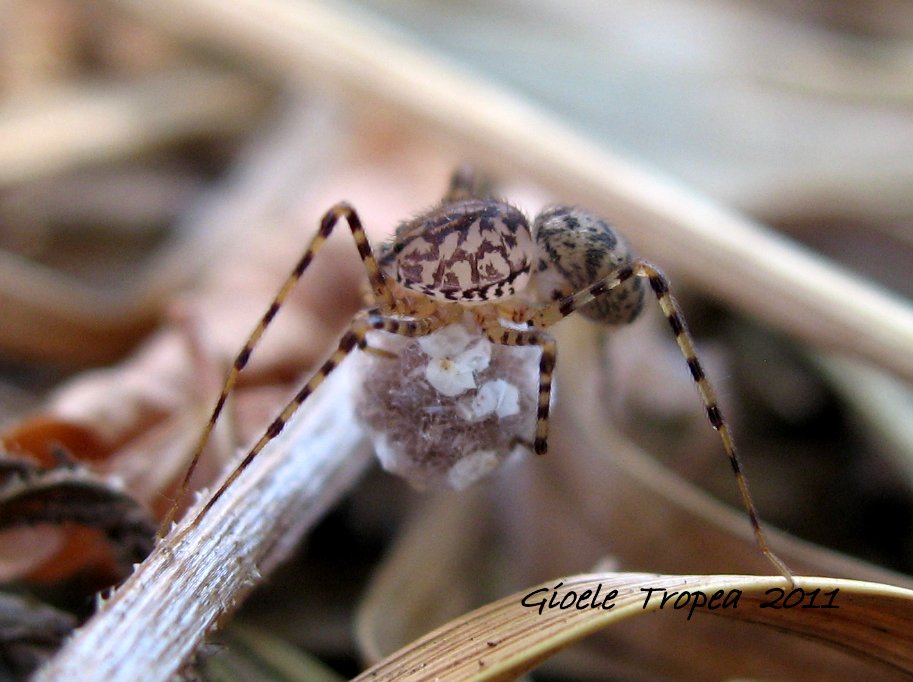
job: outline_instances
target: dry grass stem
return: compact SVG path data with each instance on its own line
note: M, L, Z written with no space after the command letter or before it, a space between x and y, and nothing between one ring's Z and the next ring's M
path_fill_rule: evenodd
M262 91L236 75L193 67L181 67L141 79L117 84L108 82L60 87L8 100L0 112L0 186L32 179L89 163L96 164L160 146L192 135L220 130L231 133L248 124L264 103Z
M264 574L292 550L300 537L353 485L371 459L367 441L349 409L353 363L346 363L325 383L309 403L236 482L198 525L188 529L188 520L194 518L199 503L86 625L77 631L50 665L39 671L35 680L170 680L202 642L206 634L235 607Z

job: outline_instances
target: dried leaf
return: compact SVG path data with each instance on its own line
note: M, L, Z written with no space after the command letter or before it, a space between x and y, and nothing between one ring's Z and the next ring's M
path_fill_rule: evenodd
M726 575L692 576L627 573L600 573L567 577L539 585L487 605L449 623L395 653L359 676L357 680L511 680L541 664L547 658L598 630L638 616L660 612L684 628L707 614L764 624L801 637L817 640L913 675L913 591L882 584L826 578L797 578L797 590L790 589L783 578ZM732 669L728 675L782 675L782 662L773 649L768 670ZM664 645L663 640L648 643L660 651Z
M51 656L63 640L76 625L76 619L71 615L21 596L0 593L0 679L23 679Z
M91 473L83 467L65 465L49 470L43 470L23 459L0 455L0 471L17 473L6 475L0 490L0 530L43 524L57 525L75 524L98 530L110 541L126 566L139 562L150 552L156 528L148 513L127 494Z

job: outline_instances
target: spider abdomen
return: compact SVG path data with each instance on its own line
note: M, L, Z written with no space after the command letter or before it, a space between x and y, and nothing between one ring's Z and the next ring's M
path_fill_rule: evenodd
M536 288L541 298L555 300L574 293L607 277L620 268L632 262L633 256L624 238L606 221L580 208L564 206L553 206L542 211L534 220L534 233L539 252L539 261L536 268ZM634 320L642 309L645 289L643 281L640 277L632 277L580 309L580 313L587 317L608 324L625 324Z
M392 249L394 275L397 282L405 287L437 299L466 302L493 300L513 295L527 285L534 247L528 223L524 215L513 206L494 199L468 199L446 203L400 226L397 230Z

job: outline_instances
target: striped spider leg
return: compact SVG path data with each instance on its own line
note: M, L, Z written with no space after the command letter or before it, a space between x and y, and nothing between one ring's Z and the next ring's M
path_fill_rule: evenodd
M433 318L404 319L402 316L414 311L405 305L408 301L396 302L374 256L359 217L352 207L343 202L334 206L324 214L319 228L292 271L247 339L232 364L214 408L193 451L176 496L159 529L158 536L164 537L175 517L178 505L186 493L192 476L229 395L233 389L240 373L248 363L252 352L285 301L339 221L344 218L350 228L357 248L367 273L376 307L357 316L341 339L335 352L311 377L304 386L284 408L241 462L211 497L196 518L202 518L266 444L280 433L286 423L300 406L355 347L365 348L368 330L381 330L406 336L419 336L430 333L436 328L437 320Z
M498 319L489 318L482 321L482 330L485 336L491 343L503 346L534 346L539 348L540 352L538 371L538 388L536 404L536 418L535 437L532 443L532 450L538 455L546 455L548 450L547 436L553 374L557 356L557 346L553 337L541 329L516 329L502 325ZM513 319L519 319L509 303L500 307L501 311L509 311ZM520 310L524 310L526 306L521 304ZM528 444L523 438L518 441Z
M659 268L645 260L633 257L616 231L604 221L578 208L557 206L546 210L535 220L536 238L542 253L538 271L545 273L539 287L555 300L528 311L528 321L536 328L548 327L576 311L596 320L611 324L628 323L637 317L642 306L643 279L647 280L665 316L697 387L711 426L719 433L737 484L743 506L749 518L757 546L766 557L791 584L794 578L787 566L770 548L755 507L729 425L722 415L715 392L698 359L693 339L686 325L681 308L671 294L667 278ZM540 420L537 441L545 436L546 421ZM568 295L568 289L580 289ZM547 404L544 409L547 419Z

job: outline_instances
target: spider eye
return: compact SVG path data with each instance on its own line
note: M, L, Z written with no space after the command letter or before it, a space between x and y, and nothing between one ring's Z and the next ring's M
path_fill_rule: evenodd
M405 244L401 242L400 242L393 244L393 250L394 254L398 254L403 251L404 247L405 249Z

